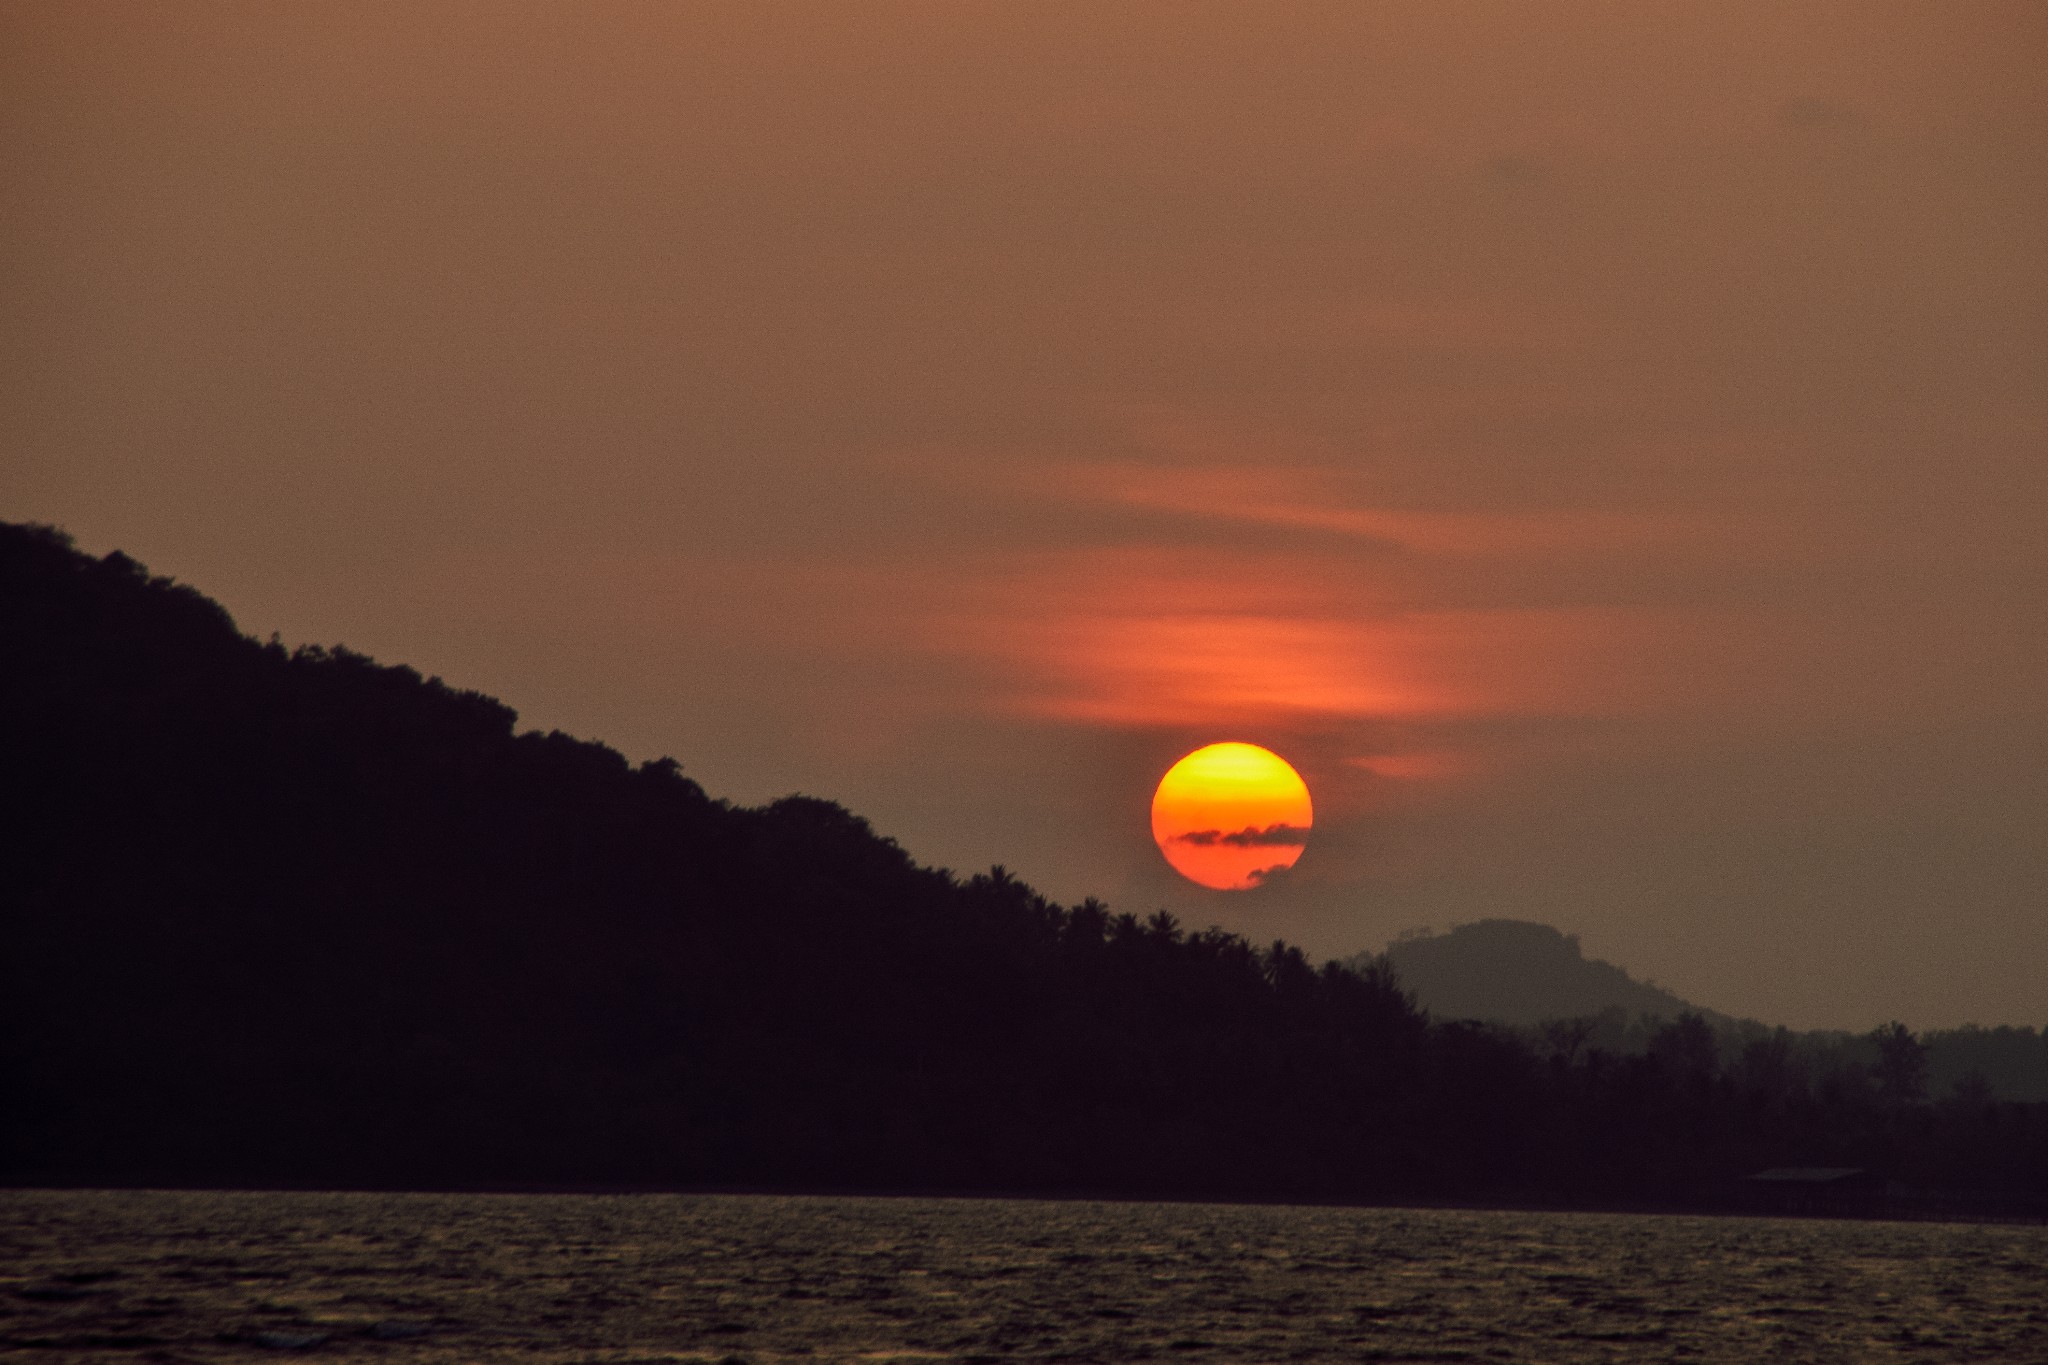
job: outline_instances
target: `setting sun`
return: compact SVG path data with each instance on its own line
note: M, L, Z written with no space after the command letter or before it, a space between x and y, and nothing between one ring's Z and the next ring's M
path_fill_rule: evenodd
M1209 745L1183 757L1161 779L1152 802L1152 832L1164 857L1182 876L1213 889L1242 890L1261 885L1268 877L1293 865L1300 856L1314 818L1308 789L1298 773L1279 755L1256 745L1232 742Z

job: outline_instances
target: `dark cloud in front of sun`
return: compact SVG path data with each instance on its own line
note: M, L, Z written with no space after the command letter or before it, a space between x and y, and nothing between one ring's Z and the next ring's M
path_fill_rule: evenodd
M1309 832L1307 828L1281 823L1275 823L1262 828L1248 827L1240 831L1227 833L1214 829L1187 832L1174 836L1176 841L1198 846L1257 847L1264 846L1298 846L1306 844Z
M1270 885L1283 879L1294 870L1291 864L1277 864L1267 867L1254 869L1246 874L1247 881L1253 886L1262 887Z

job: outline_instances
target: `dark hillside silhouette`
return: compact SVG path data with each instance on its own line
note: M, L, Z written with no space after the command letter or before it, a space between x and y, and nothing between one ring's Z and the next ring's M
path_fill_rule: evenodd
M1978 1094L1917 1099L1907 1040L1890 1040L1891 1071L1860 1062L1819 1073L1768 1045L1730 1065L1696 1019L1671 1023L1640 1057L1587 1048L1558 1056L1497 1028L1428 1022L1384 967L1315 969L1294 949L1043 898L999 868L967 879L920 866L840 806L799 795L753 810L712 799L668 760L633 766L603 745L519 730L508 707L341 648L288 650L242 637L221 607L117 554L91 559L50 529L0 525L0 1174L14 1183L438 1186L624 1184L1027 1190L1367 1198L1707 1200L1732 1177L1773 1165L1856 1166L2008 1203L2048 1189L2048 1115Z
M1063 912L999 869L967 880L920 867L837 805L798 796L752 811L710 799L669 761L633 767L601 745L517 730L508 707L339 648L287 650L242 638L219 606L116 555L93 561L45 529L0 530L0 622L7 663L0 700L8 953L4 997L8 1169L17 1179L418 1183L635 1181L1310 1189L1350 1180L1362 1132L1389 1154L1403 1138L1364 1097L1421 1065L1422 1022L1386 980L1311 969L1298 952L1084 906Z

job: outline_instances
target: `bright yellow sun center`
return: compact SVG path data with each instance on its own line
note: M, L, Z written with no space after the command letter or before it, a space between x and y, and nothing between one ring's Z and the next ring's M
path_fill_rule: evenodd
M1152 802L1152 832L1161 852L1179 873L1198 884L1216 889L1247 890L1296 863L1314 819L1307 787L1295 770L1274 752L1255 745L1234 742L1209 745L1182 758L1162 777Z

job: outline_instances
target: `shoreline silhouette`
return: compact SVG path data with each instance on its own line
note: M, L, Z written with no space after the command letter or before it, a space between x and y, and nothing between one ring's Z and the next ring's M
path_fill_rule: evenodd
M1690 1012L1650 1029L1636 1052L1431 1016L1385 961L1316 967L1295 947L1042 897L1000 867L968 877L922 866L848 810L805 795L749 810L710 797L670 759L634 765L600 744L519 729L510 707L340 647L287 649L243 637L220 605L117 554L89 558L49 527L0 526L0 601L7 639L0 721L7 954L0 1054L11 1105L0 1136L0 1179L10 1184L438 1188L754 1188L1584 1207L1741 1209L1747 1176L1779 1167L1878 1171L1889 1206L2027 1216L2048 1206L2048 1104L2001 1098L1984 1085L1929 1095L1926 1047L1899 1025L1820 1062L1771 1032L1728 1054L1710 1022Z

